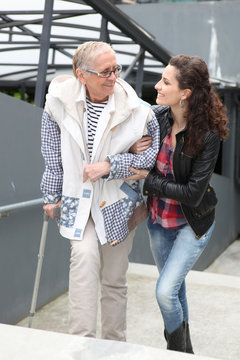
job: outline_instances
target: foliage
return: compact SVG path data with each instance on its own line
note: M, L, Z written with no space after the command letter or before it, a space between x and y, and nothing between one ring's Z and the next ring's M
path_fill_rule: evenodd
M7 95L17 98L17 99L25 101L29 103L34 104L33 98L30 93L25 92L24 95L24 100L22 97L21 90L19 89L4 89L6 90L1 90L1 92Z

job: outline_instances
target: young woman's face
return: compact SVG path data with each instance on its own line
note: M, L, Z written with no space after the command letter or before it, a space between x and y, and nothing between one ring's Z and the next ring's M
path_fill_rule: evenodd
M184 91L179 88L179 85L176 76L176 72L178 71L174 66L170 65L168 65L163 72L161 80L155 85L155 89L157 90L157 94L156 103L159 105L167 105L172 107L179 104L184 92Z

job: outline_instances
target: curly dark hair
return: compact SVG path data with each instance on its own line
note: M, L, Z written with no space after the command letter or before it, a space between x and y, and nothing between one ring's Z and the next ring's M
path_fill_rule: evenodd
M225 140L228 136L229 132L227 112L225 107L219 97L214 90L210 82L208 68L205 62L200 58L196 56L179 55L171 57L169 64L173 66L178 70L176 76L180 89L191 89L191 94L188 99L188 106L186 114L188 126L188 134L186 140L186 148L194 154L198 153L201 149L206 131L210 130L214 132L218 132L221 140Z

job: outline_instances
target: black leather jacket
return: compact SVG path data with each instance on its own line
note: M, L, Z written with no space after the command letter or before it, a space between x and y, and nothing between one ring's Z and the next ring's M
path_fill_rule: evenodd
M160 176L156 168L149 173L145 180L143 190L144 195L148 195L148 204L151 196L168 198L176 200L180 202L182 210L188 223L196 234L196 238L200 238L209 229L213 222L215 217L215 207L217 200L214 190L210 185L209 182L215 167L218 156L220 145L220 139L219 134L209 131L205 134L203 147L198 155L194 155L186 151L184 144L187 131L187 127L176 135L176 145L173 157L173 169L175 182ZM166 106L152 106L153 110L158 120L160 127L160 145L166 136L170 133L173 120L171 115L170 108Z

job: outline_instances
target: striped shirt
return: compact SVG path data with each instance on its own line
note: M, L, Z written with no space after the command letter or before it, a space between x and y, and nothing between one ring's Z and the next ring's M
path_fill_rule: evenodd
M183 225L187 223L183 213L179 202L173 199L165 198L152 197L150 204L150 209L152 216L152 222L155 224L160 224L163 228L172 229L176 229ZM157 158L156 166L158 171L160 175L172 180L174 179L173 174L173 161L174 147L171 147L171 134L169 134L164 140Z
M103 110L107 103L107 101L98 103L94 103L89 100L89 98L86 98L87 108L87 118L88 138L88 148L90 156L91 158L92 154L93 146L99 118Z

